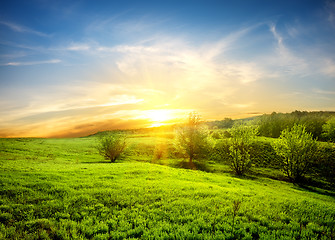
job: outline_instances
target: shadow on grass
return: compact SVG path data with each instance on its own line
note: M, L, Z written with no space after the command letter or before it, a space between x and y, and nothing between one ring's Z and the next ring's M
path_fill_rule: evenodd
M110 161L88 161L90 162L87 161L85 162L80 162L80 164L114 164Z
M254 174L248 173L244 175L238 175L236 174L232 171L228 172L231 174L231 177L240 179L249 180L254 180L259 179L258 177L253 175Z
M162 165L171 167L175 168L179 168L197 170L206 172L227 173L236 178L250 180L256 180L260 178L267 178L280 181L287 182L291 182L288 178L282 175L272 172L270 168L268 172L260 172L256 170L251 170L245 175L236 175L233 171L228 169L219 171L212 167L207 163L205 161L197 160L190 162L187 160L176 160L171 162L166 159L156 159L148 161L139 161L142 162L148 162L154 164ZM335 197L334 187L328 184L319 182L314 180L310 178L306 178L303 183L295 183L294 188L304 191L312 192L328 196ZM113 164L112 162L105 160L99 161L93 161L79 162L85 164ZM123 160L121 159L115 163L123 162Z
M289 182L289 179L287 177L280 175L272 173L274 172L269 171L268 173L264 172L259 172L256 170L252 170L248 173L251 175L252 175L255 179L260 177L267 178L280 181Z
M333 197L335 198L335 192L329 189L328 190L317 187L310 186L303 183L296 183L294 187L296 189L304 191L311 192L319 194L328 196Z
M190 162L186 160L183 160L183 161L172 163L170 163L169 167L180 168L187 169L198 170L208 172L212 172L212 171L206 163L200 161L196 161Z

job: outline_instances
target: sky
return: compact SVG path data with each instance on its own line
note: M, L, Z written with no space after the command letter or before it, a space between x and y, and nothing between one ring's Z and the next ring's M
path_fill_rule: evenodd
M269 1L265 0L147 1L56 1L42 0L20 1L13 0L0 2L0 137L72 137L83 136L104 130L150 127L183 121L189 113L196 110L204 120L220 120L226 117L236 119L274 112L311 111L335 111L335 0L293 0Z

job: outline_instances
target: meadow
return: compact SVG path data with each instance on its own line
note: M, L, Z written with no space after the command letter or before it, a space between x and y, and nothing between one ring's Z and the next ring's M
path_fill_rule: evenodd
M186 169L185 160L170 152L162 157L156 158L158 148L173 149L173 132L161 133L129 133L129 147L125 156L113 163L100 156L96 148L98 136L63 139L42 139L34 138L0 139L0 239L7 239L335 239L335 192L330 189L324 189L311 186L307 187L281 180L284 176L277 168L255 167L251 173L239 177L231 173L229 167L224 163L211 160L195 162L197 169Z

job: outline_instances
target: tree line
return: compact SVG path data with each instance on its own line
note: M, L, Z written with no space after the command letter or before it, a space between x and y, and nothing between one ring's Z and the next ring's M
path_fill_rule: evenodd
M232 128L235 122L239 121L248 122L252 124L258 126L258 132L259 136L269 137L274 138L279 138L283 130L290 128L297 124L305 126L307 132L311 133L314 138L323 141L330 141L335 142L335 112L327 111L314 111L316 112L298 111L297 110L291 113L278 113L274 112L270 114L265 114L261 116L250 118L238 120L234 120L230 118L225 118L224 120L218 121L207 122L206 124L212 129L228 129Z

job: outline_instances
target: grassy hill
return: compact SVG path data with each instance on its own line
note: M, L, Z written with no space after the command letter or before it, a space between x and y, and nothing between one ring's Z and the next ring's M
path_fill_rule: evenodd
M154 142L170 141L166 136L133 135L131 142L142 147L138 162L135 155L113 164L103 160L94 147L96 142L95 137L68 139L0 139L0 239L183 239L335 239L335 198L333 191L311 191L294 184L262 177L252 177L238 178L228 173L218 172L214 173L192 170L174 168L149 163L151 157L145 155L149 146Z

